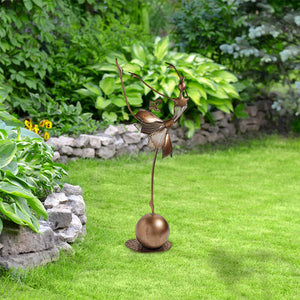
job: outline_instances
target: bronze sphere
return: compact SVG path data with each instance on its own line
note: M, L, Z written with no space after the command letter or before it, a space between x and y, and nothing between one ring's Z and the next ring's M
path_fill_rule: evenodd
M138 241L145 247L150 249L154 249L159 248L165 244L168 239L169 233L169 226L166 220L162 216L155 214L150 213L143 216L138 222L136 226L136 236Z

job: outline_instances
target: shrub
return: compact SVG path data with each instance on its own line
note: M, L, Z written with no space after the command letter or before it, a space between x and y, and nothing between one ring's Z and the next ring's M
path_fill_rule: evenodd
M150 48L141 43L136 43L129 47L123 47L123 53L117 52L113 52L108 55L104 64L92 66L92 69L101 72L106 72L98 85L86 84L84 89L77 90L77 92L94 98L96 107L104 120L111 122L128 120L129 116L125 108L126 104L122 92L118 71L115 64L115 58L118 58L120 65L128 75L125 72L124 79L128 100L131 106L136 107L147 106L152 98L157 99L160 95L154 95L152 91L147 87L142 85L137 79L131 78L128 72L136 73L155 89L160 92L170 97L178 97L178 92L177 85L179 82L178 77L175 72L167 71L167 65L163 62L168 62L174 65L186 78L187 89L191 100L189 104L189 109L187 113L196 122L194 123L187 119L181 119L190 129L190 135L193 133L194 125L200 126L200 113L205 114L215 107L229 113L232 109L232 99L240 97L231 83L237 80L235 76L225 70L225 67L215 63L212 60L197 54L191 54L181 53L169 50L169 37L162 38L164 39L157 38L155 42ZM158 113L158 117L169 116L173 111L173 103L164 99L163 105L160 113Z
M60 185L62 177L67 174L63 167L57 164L52 162L53 156L53 149L45 143L40 136L24 128L8 126L0 119L0 217L0 234L2 230L2 220L7 219L21 225L29 226L33 230L38 232L39 228L38 218L42 217L47 219L47 214L42 203L39 199L43 198L49 193L53 191L56 184Z

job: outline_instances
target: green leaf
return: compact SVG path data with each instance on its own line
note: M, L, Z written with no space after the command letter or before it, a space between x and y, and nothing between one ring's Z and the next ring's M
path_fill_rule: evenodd
M25 225L24 220L21 218L15 213L16 207L15 203L9 204L5 202L2 201L4 200L0 198L0 212L2 213L12 221L17 224L21 225Z
M167 77L163 83L162 82L162 86L164 90L169 97L171 97L172 94L177 84L178 80L177 80L173 77Z
M100 96L102 95L101 91L99 87L91 83L85 83L87 84L83 84L83 85L88 91L94 95Z
M108 122L110 123L114 123L117 119L117 117L116 113L112 112L106 112L106 111L102 114L102 118Z
M44 207L38 198L37 198L32 194L30 190L27 190L8 182L0 182L0 192L2 192L9 195L17 197L25 198L32 209L39 215L43 216L44 218L48 218L48 215Z
M106 77L100 81L100 86L103 92L107 95L109 95L114 91L115 87L115 79L112 77Z
M219 82L219 84L225 91L230 97L239 99L240 97L237 91L234 86L226 82Z
M33 5L31 0L23 0L25 7L27 10L28 11L30 11L32 9Z
M23 126L23 123L13 116L7 112L5 111L0 110L0 119L4 121L7 125L14 126L19 126L19 127Z
M155 56L158 61L162 61L167 54L169 49L169 37L167 36L161 39L157 38L155 42L154 53Z
M123 97L119 97L115 96L117 97L111 97L110 99L112 103L113 104L117 106L118 107L122 107L126 106L126 103Z
M102 64L100 65L95 65L91 67L89 67L89 69L99 71L113 72L117 73L118 72L117 67L113 64Z
M241 103L235 107L234 111L234 115L238 118L247 118L249 117L248 113L244 112L245 107L245 103Z
M223 99L228 99L229 97L225 91L221 87L216 85L214 89L214 90L207 89L206 92L216 98Z
M0 140L0 168L2 168L8 165L12 160L17 150L17 147L15 141L9 140Z
M147 58L145 50L142 44L138 43L136 43L132 45L131 49L132 57L135 59L137 59L143 62L146 62Z
M195 131L195 125L193 121L188 119L184 121L185 128L186 127L188 128L187 137L187 138L191 138L194 135Z
M9 170L12 174L16 175L18 172L18 165L16 161L14 160L12 160L9 164L4 167L3 170Z
M128 101L130 105L135 106L137 107L142 105L143 101L141 95L142 94L136 93L132 93L127 95Z
M196 105L200 105L200 101L201 95L200 91L198 89L194 87L190 87L188 90L188 94L190 98Z
M107 100L100 96L98 96L96 102L95 106L97 109L101 109L102 110L106 108L107 106L111 104L111 100Z
M215 81L218 82L222 81L231 82L236 82L239 80L236 77L236 76L229 72L222 70L220 71L216 71L212 72L212 76L213 76Z
M34 3L34 5L35 3L38 7L43 8L43 1L41 0L32 0Z

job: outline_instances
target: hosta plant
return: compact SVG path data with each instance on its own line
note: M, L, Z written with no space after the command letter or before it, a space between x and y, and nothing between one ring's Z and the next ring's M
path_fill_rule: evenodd
M39 232L39 226L38 219L42 217L47 219L47 213L42 203L39 199L41 199L54 190L54 186L61 183L61 178L67 173L62 167L52 161L53 155L53 149L45 143L41 137L33 132L23 128L8 126L0 119L0 232L1 234L4 219L9 220L20 225L26 225L36 232Z
M119 120L128 120L129 116L126 108L126 104L123 98L120 80L118 76L118 71L115 65L116 57L124 71L124 78L128 100L132 107L147 107L150 101L159 97L152 92L147 86L143 86L137 79L131 77L129 72L136 73L146 82L158 91L171 97L176 97L178 94L178 78L175 72L167 68L166 62L173 64L186 79L187 90L190 98L189 107L186 118L181 120L189 129L189 135L192 135L195 127L200 127L200 113L204 115L208 113L213 107L229 113L233 110L232 99L240 97L232 84L237 81L236 77L232 74L226 71L224 66L217 64L212 60L195 53L188 54L174 51L170 51L170 45L168 36L164 38L156 38L154 45L148 48L141 43L136 43L129 47L124 47L123 52L112 52L106 58L106 63L93 66L93 70L97 70L104 73L99 85L90 84L86 84L84 88L77 91L89 97L94 97L96 107L99 111L103 119L112 122ZM167 117L173 110L173 104L163 100L158 117Z

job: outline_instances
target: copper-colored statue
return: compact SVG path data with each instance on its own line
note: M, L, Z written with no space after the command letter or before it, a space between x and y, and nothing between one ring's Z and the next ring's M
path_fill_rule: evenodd
M169 227L167 221L161 216L154 213L153 193L154 171L157 154L160 149L162 149L162 156L163 158L169 155L172 156L172 144L170 139L169 130L172 125L176 123L186 109L189 98L186 89L186 85L183 78L178 72L174 65L167 63L169 68L171 68L175 70L180 80L178 87L180 92L179 96L176 98L169 97L157 91L141 79L137 74L130 73L133 77L138 79L153 91L161 96L173 101L175 103L173 117L167 120L162 120L148 110L140 109L135 115L133 112L128 102L122 76L123 73L116 58L116 63L119 73L125 100L128 108L131 114L141 125L141 132L147 134L149 138L148 146L154 147L155 151L152 168L151 185L151 199L149 204L153 212L144 216L138 221L136 228L136 234L137 240L130 240L126 242L126 246L136 251L142 252L157 251L163 251L168 249L171 247L171 243L167 241L169 234ZM159 99L154 102L150 102L150 109L158 110L157 106L161 103L161 99ZM185 91L186 97L183 95Z

